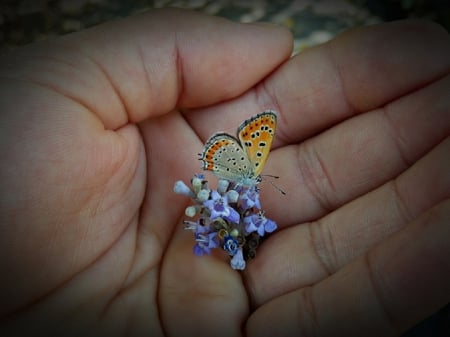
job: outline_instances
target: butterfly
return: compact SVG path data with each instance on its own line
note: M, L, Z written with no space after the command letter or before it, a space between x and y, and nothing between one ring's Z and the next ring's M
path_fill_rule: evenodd
M244 121L237 129L237 138L222 132L216 133L207 140L199 159L202 160L202 169L211 171L220 178L235 182L240 185L249 186L258 184L261 180L261 173L269 154L271 146L275 133L277 122L277 116L275 112L271 110L267 110L256 115L249 119Z

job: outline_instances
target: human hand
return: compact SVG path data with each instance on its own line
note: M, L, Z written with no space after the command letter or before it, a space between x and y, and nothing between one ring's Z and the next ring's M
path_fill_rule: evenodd
M341 176L358 167L360 175L351 180L336 180L343 186L333 192L312 193L307 187L324 181L320 169L315 170L299 185L300 178L308 174L308 150L297 158L296 144L310 136L337 124L341 125L311 140L309 144L325 144L336 132L335 146L341 143L346 126L362 132L349 113L369 111L422 86L429 85L449 70L444 57L431 69L415 69L412 60L402 72L412 76L374 93L367 89L380 83L352 89L354 109L347 109L335 87L326 85L332 67L327 71L324 63L314 64L327 48L295 58L243 96L235 98L259 81L289 56L291 41L285 31L254 27L245 29L218 19L175 13L140 18L63 38L57 44L41 49L25 48L12 66L3 70L2 101L2 170L2 276L2 332L61 333L79 335L116 335L146 333L174 335L239 335L249 315L248 335L279 326L272 319L279 319L271 308L274 302L297 297L279 296L288 291L335 278L318 273L312 250L299 248L299 242L310 238L299 233L294 248L291 240L278 241L291 231L308 231L307 221L323 218L316 229L324 229L326 216L359 215L352 206L369 191L402 172L398 167L392 167L381 175L363 166L374 161L357 151L328 153L339 159ZM182 197L172 194L172 184L177 179L189 179L199 166L195 156L208 136L219 129L233 130L240 121L267 106L276 106L280 114L276 146L265 170L282 176L280 183L288 192L289 200L301 203L288 205L285 198L265 188L264 208L285 230L276 234L261 247L244 276L245 287L239 274L229 268L224 255L198 259L192 253L192 237L180 225L185 205ZM346 250L338 252L352 258L363 253L393 232L405 226L406 221L386 227L375 226L366 240L345 242L356 255L351 257ZM342 234L366 230L374 222L360 223L355 220ZM334 197L325 209L318 207L312 195ZM286 315L284 331L291 331L292 324L300 320ZM417 157L423 156L434 144L431 132L426 147ZM357 148L362 140L353 137L346 142ZM406 54L392 41L390 47L400 55ZM174 109L208 106L183 113ZM348 60L348 50L341 49L340 60ZM434 189L431 204L443 196ZM285 269L278 258L288 262L287 256L294 258ZM333 210L347 203L352 211ZM365 89L371 100L360 101ZM349 155L353 165L345 167L350 161L337 155ZM426 55L420 54L415 62L423 62ZM369 70L361 80L374 77ZM247 287L253 308L248 308ZM314 72L307 76L298 76L300 72ZM386 135L375 133L383 141ZM372 152L381 150L372 144ZM446 169L442 161L437 168ZM383 34L392 34L392 27ZM307 142L299 148L308 149ZM437 48L437 42L427 48Z
M292 37L286 29L257 25L235 24L223 19L178 10L160 10L21 49L3 57L1 63L1 187L1 311L0 335L110 336L169 333L174 318L161 289L167 291L170 283L180 283L188 287L189 282L167 266L164 255L177 240L171 238L173 232L180 230L183 208L188 201L172 193L175 179L187 178L200 169L196 155L203 145L179 109L205 106L232 99L252 87L291 55ZM193 299L201 293L220 291L225 297L204 298L204 303L219 310L231 320L246 318L247 300L239 275L222 264L215 269L199 270L191 280L207 280L211 275L221 282L191 293L175 294L176 303L188 311L199 302L186 301L187 294ZM185 257L175 256L181 267L195 268L197 264L219 264L211 259L193 259L192 248L186 245ZM214 320L225 323L223 334L240 328L241 321L230 323L217 315ZM198 324L195 314L186 318ZM183 265L188 259L193 266ZM222 307L225 300L230 307Z
M450 138L450 46L448 34L435 26L415 21L405 21L364 28L349 32L322 46L309 50L286 63L270 78L264 82L264 87L281 112L275 149L265 171L281 175L280 184L287 187L288 200L265 188L267 213L285 229L274 235L259 249L257 258L247 266L245 281L254 310L246 324L248 336L398 336L450 302L450 225Z

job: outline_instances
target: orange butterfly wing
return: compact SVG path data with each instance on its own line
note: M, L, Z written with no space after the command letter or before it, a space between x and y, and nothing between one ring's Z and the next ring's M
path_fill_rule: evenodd
M261 113L242 123L238 129L238 137L242 146L246 152L249 160L253 167L253 171L255 178L259 176L264 166L269 154L275 133L277 122L277 114L273 111L269 110Z

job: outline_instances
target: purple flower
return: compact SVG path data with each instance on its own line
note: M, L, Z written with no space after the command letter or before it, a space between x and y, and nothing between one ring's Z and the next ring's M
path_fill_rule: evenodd
M217 232L208 233L208 228L201 226L197 226L197 231L195 234L196 245L195 243L193 250L195 255L200 256L205 254L209 255L212 248L216 248L219 246L217 240Z
M211 250L219 247L229 254L231 267L236 270L245 270L247 260L254 257L261 238L266 233L271 233L277 229L277 223L265 217L261 209L260 196L260 190L255 184L247 186L223 179L219 180L217 190L209 190L208 183L200 173L191 178L191 187L178 180L174 185L174 192L190 197L194 204L186 208L185 215L192 219L183 221L185 229L193 232L195 240L193 251L196 256L211 255Z
M262 212L257 213L259 214L253 214L244 218L243 220L245 224L245 229L247 233L251 233L256 231L260 236L264 236L265 233L270 233L276 230L277 226L275 222L271 220L266 218L262 213Z
M196 179L204 180L204 174L200 173L201 174L195 173L193 178Z
M210 255L211 248L215 248L219 247L217 232L212 232L211 227L208 223L208 219L201 217L196 222L192 221L184 221L185 230L189 230L193 231L196 243L194 246L194 254L200 256L206 254Z
M185 231L186 230L190 230L194 232L195 233L203 233L210 232L210 223L209 219L204 217L201 217L196 220L198 221L186 221L188 220L183 221Z
M245 210L255 207L261 210L261 206L259 198L259 189L255 186L251 186L251 187L241 192L241 196L240 198L242 203L241 204L242 208Z
M238 243L236 239L232 236L230 235L226 235L228 236L225 236L223 240L224 240L223 248L230 256L234 256L237 253L238 249Z
M193 230L191 231L196 232L199 225L198 220L197 222L189 221L185 221L187 220L183 221L185 231L186 230Z
M240 217L238 212L234 209L228 205L228 199L227 195L221 196L217 191L213 190L211 193L211 199L204 202L204 206L210 210L211 214L210 219L213 220L220 217L233 223L239 223L239 219Z
M236 270L244 270L246 265L246 263L243 257L243 255L242 248L239 248L236 253L233 257L230 262L231 267Z

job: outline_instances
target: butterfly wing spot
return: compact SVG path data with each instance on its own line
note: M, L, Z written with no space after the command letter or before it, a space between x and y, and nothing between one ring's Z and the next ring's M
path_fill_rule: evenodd
M238 128L238 136L248 156L254 172L257 177L262 170L267 159L274 136L276 125L276 114L270 110L265 112L261 113L246 121Z
M245 151L237 139L225 133L216 133L207 141L200 159L203 161L203 169L211 171L220 178L238 182L244 181L248 181L249 177L253 177L253 174L250 163Z
M243 122L238 129L238 139L225 133L217 133L208 139L200 156L203 169L211 171L221 178L244 184L257 184L260 180L258 178L263 168L268 156L275 132L276 124L276 114L271 111L266 111L255 116Z

